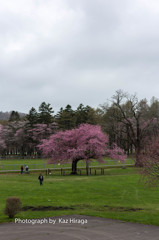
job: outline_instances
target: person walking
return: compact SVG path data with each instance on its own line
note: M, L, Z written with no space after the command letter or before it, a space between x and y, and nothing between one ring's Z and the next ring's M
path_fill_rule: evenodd
M43 180L44 180L43 176L40 172L39 178L38 176L38 179L40 183L41 186L43 184Z
M23 166L21 166L21 174L23 174Z
M27 173L29 173L29 168L27 164L25 167L25 173L29 174Z

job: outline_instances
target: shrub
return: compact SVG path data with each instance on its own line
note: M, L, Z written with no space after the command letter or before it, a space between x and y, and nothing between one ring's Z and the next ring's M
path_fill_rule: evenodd
M6 199L6 206L4 210L4 213L10 217L8 218L12 218L20 211L21 207L21 202L19 198L17 197L10 197Z

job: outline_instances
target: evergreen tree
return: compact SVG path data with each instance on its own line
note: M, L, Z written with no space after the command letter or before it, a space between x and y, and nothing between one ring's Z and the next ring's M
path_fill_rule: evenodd
M77 110L75 112L75 122L76 126L80 126L78 125L85 123L93 124L97 124L97 118L95 110L91 107L87 105L86 107L82 104L80 104L77 108Z
M20 120L20 116L18 112L16 111L12 111L10 115L9 121L19 121Z
M26 118L28 121L30 126L34 126L33 125L38 123L38 114L35 108L32 107L29 112L29 113L26 117Z
M53 122L53 115L52 115L54 111L53 112L51 105L49 104L47 104L44 102L43 101L39 107L39 114L38 119L39 117L38 122L40 123L49 124Z
M60 129L65 130L69 130L75 127L74 111L73 111L71 106L69 104L64 108L66 109L61 108L59 112L57 113L56 117L56 121Z

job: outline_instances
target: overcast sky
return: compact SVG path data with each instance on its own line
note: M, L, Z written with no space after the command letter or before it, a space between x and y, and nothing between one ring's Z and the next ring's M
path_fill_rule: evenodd
M145 98L150 99L152 96L159 97L159 1L155 0L64 0L0 0L0 111L6 111L15 110L26 113L33 107L37 108L44 101L51 104L55 112L69 103L74 109L81 103L95 107L107 101L114 94L116 90L121 89L132 94L137 93L138 99Z

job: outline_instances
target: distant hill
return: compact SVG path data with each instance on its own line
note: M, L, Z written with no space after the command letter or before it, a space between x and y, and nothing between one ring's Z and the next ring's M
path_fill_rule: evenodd
M10 116L10 115L12 111L8 112L4 112L0 111L0 120L9 120ZM26 114L18 112L20 116L20 117L24 117Z

